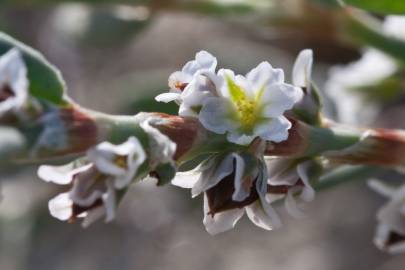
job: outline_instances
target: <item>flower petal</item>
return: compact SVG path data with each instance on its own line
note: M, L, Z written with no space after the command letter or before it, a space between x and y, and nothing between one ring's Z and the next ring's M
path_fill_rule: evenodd
M71 183L74 175L86 171L93 165L89 164L85 165L79 167L73 162L66 165L59 166L55 166L45 165L40 166L37 172L38 176L43 180L47 182L51 182L62 185L66 185Z
M236 130L227 134L227 140L233 143L241 145L247 145L251 143L257 136L256 134L248 135L244 134L243 132L239 130Z
M180 102L181 100L181 95L180 93L172 92L168 92L166 93L162 93L155 97L155 100L159 102L170 103L168 102L175 101Z
M292 159L285 158L281 158L277 157L277 158L266 159L267 170L269 176L268 183L275 186L280 185L295 185L299 178L297 171Z
M192 197L196 197L201 193L218 184L221 180L225 178L225 176L229 175L233 172L234 168L234 157L232 153L224 158L221 156L210 159L204 170L203 170L199 179L193 187L192 190Z
M13 95L6 99L0 102L0 114L5 113L13 109L17 111L21 108L28 98L28 85L27 70L21 54L17 49L12 49L0 57L0 95L3 87L7 86L9 90L13 92Z
M107 181L106 186L107 184L107 192L103 194L101 198L102 198L103 204L105 208L106 215L105 222L110 222L115 218L116 200L116 195L114 185L111 181Z
M181 71L176 71L171 74L168 79L168 84L171 90L177 92L181 93L181 92L184 88L184 86L188 84L191 81L194 74L191 74L185 73Z
M301 190L301 188L299 187L293 187L288 190L287 195L285 199L285 207L288 213L292 216L296 218L304 218L305 216L305 214L303 210L301 209L300 208L294 196L296 196L293 194Z
M235 173L234 186L235 190L232 196L232 200L241 202L242 201L246 199L250 194L250 190L246 190L243 185L245 167L245 163L242 157L237 154L233 154L233 155L235 159L235 167L234 169Z
M172 141L165 135L152 125L154 121L154 118L150 118L140 123L141 128L148 134L149 140L150 162L150 166L153 168L159 164L163 164L173 162L173 157L176 151L177 145ZM137 146L141 148L140 144ZM136 151L138 152L141 150L139 149ZM146 159L145 155L143 159Z
M212 235L227 231L235 227L236 224L243 215L244 213L244 209L235 209L218 213L213 216L210 215L209 212L208 200L205 194L204 199L204 216L203 223L207 231Z
M206 71L214 71L216 67L217 63L217 59L209 53L205 51L201 51L196 54L195 59L196 60L190 61L183 67L182 72L189 75L194 76L197 72Z
M297 172L301 180L304 184L303 190L302 191L300 195L300 197L303 201L308 202L314 200L315 196L315 191L310 184L310 180L308 175L310 166L311 166L312 161L306 161L308 162L303 162L297 165Z
M73 203L69 196L69 193L63 193L58 195L49 201L48 206L50 212L52 216L60 220L64 221L69 219L72 215L73 211L72 212L72 207Z
M266 61L261 63L255 68L250 71L246 76L247 80L251 83L252 88L256 96L262 88L267 88L269 85L283 83L284 81L284 73L282 69L275 69Z
M311 76L313 60L313 51L309 49L303 49L299 54L295 62L293 69L292 81L295 86L307 88L310 87L311 81Z
M380 181L375 179L372 179L368 181L368 187L372 189L374 191L385 197L390 198L394 196L397 190L397 189L384 183Z
M285 117L281 116L276 118L267 119L260 124L255 127L254 134L261 137L262 139L276 142L280 142L286 140L288 137L288 131L291 127L292 125L290 121Z
M219 134L223 134L227 131L236 129L236 124L232 120L228 119L228 115L230 110L231 105L227 99L221 98L212 97L207 99L205 105L201 110L199 115L199 119L202 125L207 129Z
M245 207L246 213L250 220L257 226L266 230L271 230L275 227L273 223L275 219L276 220L279 218L276 218L277 214L271 206L267 206L265 210L261 202L257 201L252 204L248 206Z
M274 84L265 89L262 96L262 105L263 103L262 115L265 117L278 117L282 114L287 110L292 109L295 103L302 99L303 95L303 91L299 88L288 84Z
M190 171L184 172L177 172L175 178L170 182L174 185L183 188L191 189L196 183L199 179L199 177L201 173L198 168L195 169Z

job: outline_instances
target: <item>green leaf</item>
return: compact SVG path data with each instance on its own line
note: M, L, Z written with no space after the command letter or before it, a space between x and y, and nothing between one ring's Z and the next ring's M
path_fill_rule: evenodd
M23 55L24 60L27 66L28 72L29 86L30 94L35 97L57 105L66 105L67 101L64 95L66 86L60 72L43 57L40 53L18 41L4 33L0 32L0 55L2 55L13 48L18 48Z
M344 2L348 4L359 8L378 13L385 14L405 14L405 1L401 0L344 0Z

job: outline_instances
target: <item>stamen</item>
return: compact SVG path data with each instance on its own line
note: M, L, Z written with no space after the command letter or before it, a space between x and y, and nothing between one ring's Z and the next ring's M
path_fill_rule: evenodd
M114 162L117 166L121 168L128 169L127 158L124 156L117 156L115 160L114 161Z
M244 97L245 98L241 98L235 103L239 117L243 127L247 130L251 130L254 126L257 119L255 111L255 103L252 101L248 100Z
M175 83L175 88L182 91L185 89L188 84L189 83L185 83L178 81Z

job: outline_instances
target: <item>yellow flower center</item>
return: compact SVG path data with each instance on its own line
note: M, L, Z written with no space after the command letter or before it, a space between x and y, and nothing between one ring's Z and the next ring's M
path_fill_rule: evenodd
M235 100L235 105L238 113L238 117L240 121L242 126L247 130L249 130L253 129L254 125L256 122L257 118L255 112L255 103L245 98L243 98L236 101Z
M124 156L117 156L114 161L115 164L119 167L124 169L128 169L127 158Z
M245 90L235 83L230 77L226 77L227 82L231 97L232 100L236 108L237 113L237 117L240 122L242 127L245 132L252 132L253 129L259 118L258 104L257 101L259 100L262 93L264 89L259 91L259 95L252 100L245 94Z

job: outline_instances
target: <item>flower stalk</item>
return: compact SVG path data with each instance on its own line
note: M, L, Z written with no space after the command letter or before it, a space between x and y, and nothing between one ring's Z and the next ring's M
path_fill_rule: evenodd
M41 128L40 122L19 130L33 140L27 142L28 147L11 157L14 162L35 162L46 159L79 155L98 143L105 141L109 141L113 143L120 143L130 136L135 136L141 141L146 141L146 135L140 126L140 119L149 118L155 119L153 126L169 138L178 146L173 158L180 163L205 153L214 153L220 149L236 150L241 149L240 145L230 143L224 135L213 133L207 130L194 118L177 116L160 113L142 113L136 116L114 116L88 110L84 110L77 106L72 106L55 112L62 122L66 131L67 141L63 147L53 148L40 147L34 154L30 149L35 146L41 133L37 130ZM405 132L400 130L348 128L328 123L321 127L310 126L298 120L290 118L292 124L288 139L278 143L268 141L264 155L301 158L318 156L322 155L332 162L343 164L356 164L390 166L395 167L405 165Z

